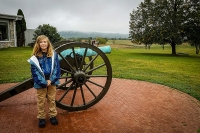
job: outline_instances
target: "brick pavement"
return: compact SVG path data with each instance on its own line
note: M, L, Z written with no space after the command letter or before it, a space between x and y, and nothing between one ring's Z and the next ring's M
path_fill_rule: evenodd
M56 126L51 125L47 116L46 121L46 127L41 129L37 125L38 121L36 117L37 113L36 106L35 90L32 88L0 103L0 133L66 133L196 133L200 128L200 102L197 100L186 94L162 85L147 82L114 78L108 92L101 101L87 110L75 112L70 112L57 108L59 124ZM15 85L15 83L10 83L8 84L0 84L0 92Z

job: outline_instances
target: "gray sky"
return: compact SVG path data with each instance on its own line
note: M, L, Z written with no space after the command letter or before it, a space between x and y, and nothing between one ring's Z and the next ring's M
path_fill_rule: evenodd
M18 9L22 9L24 14L28 29L34 29L43 24L49 24L52 26L56 27L58 31L66 31L71 30L75 31L92 32L119 33L123 33L128 34L129 30L129 22L130 18L129 14L131 13L134 8L135 10L143 0L0 0L0 13L3 14L17 15Z

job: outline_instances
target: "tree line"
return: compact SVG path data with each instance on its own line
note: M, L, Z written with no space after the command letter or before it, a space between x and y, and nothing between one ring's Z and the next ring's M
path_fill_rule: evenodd
M164 47L165 44L170 44L172 49L172 54L176 54L176 45L179 45L186 41L190 43L190 45L195 46L197 55L199 53L200 45L200 1L198 0L144 0L144 2L141 2L137 8L133 10L130 14L129 29L129 38L133 42L142 43L150 47L154 43L160 44ZM51 26L48 24L44 24L38 26L35 31L33 40L35 40L38 35L44 34L49 37L52 43L54 43L64 39L60 35L55 27ZM17 34L17 46L24 46L25 42L25 37L24 32L26 29L26 22L23 13L21 9L19 9L17 14L23 16L23 20L18 20L16 24ZM98 40L103 40L101 38Z
M172 49L172 54L176 54L176 45L182 44L185 41L189 42L191 46L195 46L197 55L199 53L200 43L200 1L198 0L144 0L144 2L141 2L139 6L130 13L129 30L129 37L133 42L142 43L150 47L152 43L157 43L164 46L164 44L170 44Z

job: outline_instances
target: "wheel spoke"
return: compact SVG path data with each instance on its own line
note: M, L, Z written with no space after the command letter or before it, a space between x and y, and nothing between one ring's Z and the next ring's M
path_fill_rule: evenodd
M89 87L86 83L85 85L87 88L92 94L95 98L97 97L94 93Z
M73 106L76 95L77 88L76 86L73 94L73 97L71 102L71 106Z
M58 53L61 57L67 64L75 73L75 71L74 69L70 64L61 54L62 53Z
M78 65L76 55L74 48L74 46L72 49L73 53L74 57L73 55L74 59L76 70L78 70Z
M63 86L71 82L72 82L73 79L70 79L70 80L58 86L57 85L57 89L58 89Z
M67 73L74 74L70 71L66 70L62 68L61 67L61 71L63 71Z
M81 60L80 70L82 70L84 61L85 61L85 59L88 48L86 48L84 54L82 61Z
M88 79L86 80L91 83L100 87L104 89L105 87L92 81Z
M72 76L64 76L62 77L58 78L61 79L72 78Z
M93 63L94 61L98 56L98 53L89 63L83 70L85 72L87 68L91 65L92 61Z
M87 74L95 70L104 66L105 66L105 62L104 64L102 64L94 68L89 70L90 71L85 72L85 74Z
M92 77L108 77L108 75L86 75L87 78Z
M84 105L86 104L85 101L84 93L83 90L82 85L80 86L81 92L81 93Z
M71 88L73 86L74 82L73 82L66 91L58 101L58 102L62 102L60 101L64 98Z

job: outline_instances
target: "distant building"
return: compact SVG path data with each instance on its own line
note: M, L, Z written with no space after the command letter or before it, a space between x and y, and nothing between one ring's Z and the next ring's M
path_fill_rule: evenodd
M4 14L0 14L0 48L9 47L16 47L17 45L16 29L16 21L18 20L22 20L23 16L19 15L12 15Z
M25 46L26 46L31 43L33 42L33 38L34 36L33 35L35 31L34 29L27 29L25 32Z

